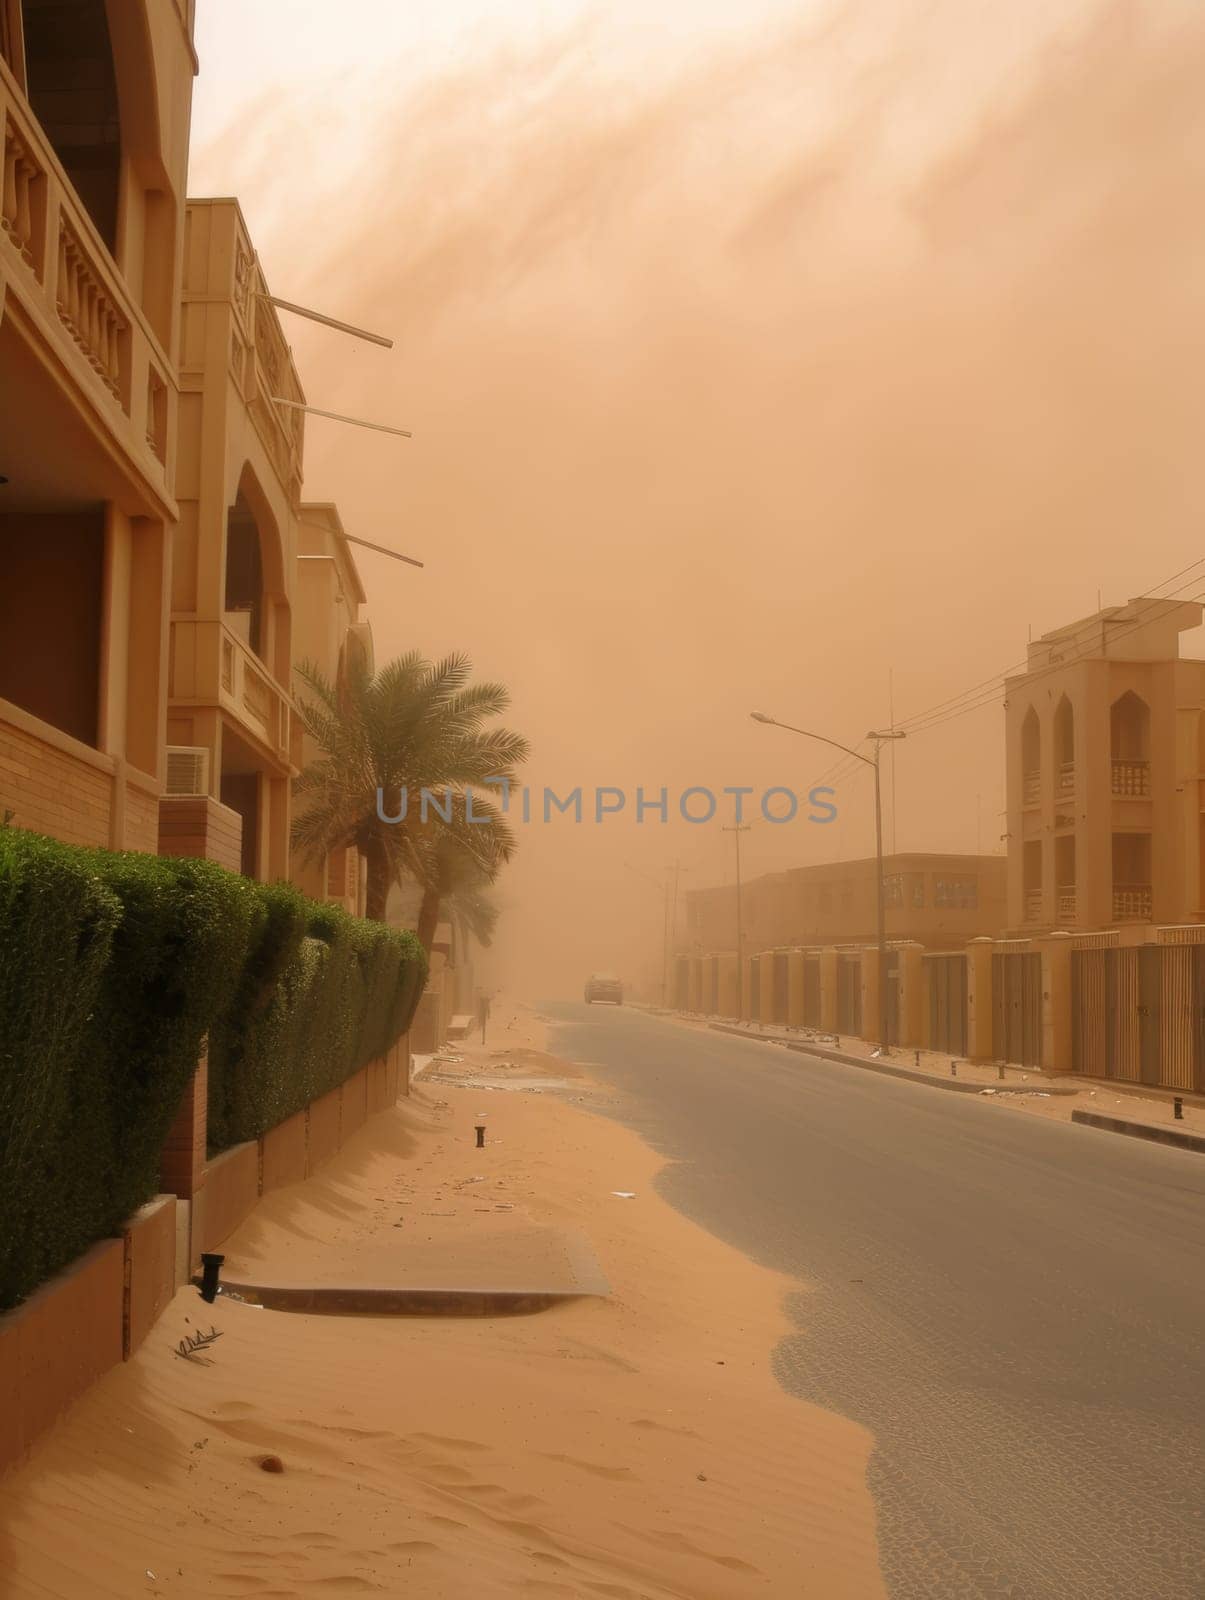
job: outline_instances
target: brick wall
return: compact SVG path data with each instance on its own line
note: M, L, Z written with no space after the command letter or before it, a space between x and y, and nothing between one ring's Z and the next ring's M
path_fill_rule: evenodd
M159 848L159 796L136 782L126 782L124 848L149 853L157 853Z
M208 797L165 796L158 805L157 844L159 853L166 856L191 857L212 860L232 871L239 872L241 867L242 820L238 813Z
M13 810L16 825L80 845L107 847L110 843L113 780L111 770L106 771L103 756L90 761L56 745L48 744L9 718L0 707L0 811Z

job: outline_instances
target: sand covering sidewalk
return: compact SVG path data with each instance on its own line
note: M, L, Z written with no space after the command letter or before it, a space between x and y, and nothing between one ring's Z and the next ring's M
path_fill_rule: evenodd
M268 1198L226 1249L247 1276L375 1275L407 1252L453 1271L456 1256L509 1276L556 1259L548 1230L581 1229L591 1240L614 1289L610 1298L575 1300L536 1316L486 1319L381 1319L285 1314L179 1295L138 1356L99 1384L0 1489L0 1592L6 1600L146 1596L553 1596L709 1600L752 1595L869 1600L882 1594L865 1473L870 1437L854 1424L784 1395L770 1375L770 1353L786 1326L780 1306L791 1281L757 1267L658 1200L651 1187L661 1161L636 1136L587 1107L602 1092L573 1070L567 1091L503 1092L421 1080L410 1102L371 1121L318 1177ZM462 1062L436 1064L439 1078L482 1069L537 1078L564 1068L532 1054L544 1044L536 1018L496 1014L488 1050L456 1047ZM214 1324L223 1334L196 1362L173 1354L181 1335ZM474 1114L485 1109L490 1143L474 1149ZM278 1456L283 1472L263 1470L265 1456Z

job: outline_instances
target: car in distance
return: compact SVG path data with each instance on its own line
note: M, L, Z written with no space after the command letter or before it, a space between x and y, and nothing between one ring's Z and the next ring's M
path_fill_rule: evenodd
M607 973L594 973L587 980L584 993L586 1003L593 1003L597 1001L607 1002L622 1005L622 984L619 978Z

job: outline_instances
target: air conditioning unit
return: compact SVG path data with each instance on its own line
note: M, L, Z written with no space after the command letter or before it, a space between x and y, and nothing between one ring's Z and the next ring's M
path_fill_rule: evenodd
M198 797L207 795L209 791L209 769L210 751L204 747L183 747L167 746L166 791L167 796L184 797Z

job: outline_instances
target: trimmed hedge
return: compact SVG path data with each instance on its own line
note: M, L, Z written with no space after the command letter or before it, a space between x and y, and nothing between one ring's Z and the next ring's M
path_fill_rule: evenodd
M242 986L233 1006L210 1036L208 1129L211 1153L259 1136L385 1053L408 1027L427 973L426 957L416 936L350 916L338 906L308 901L283 884L271 888L272 908L249 964L256 976Z
M98 1239L110 1235L157 1189L162 1145L208 1036L211 1148L257 1136L386 1051L408 1027L426 976L426 957L415 937L308 900L287 885L259 885L206 861L81 849L11 827L0 830L0 1309L11 1306Z

